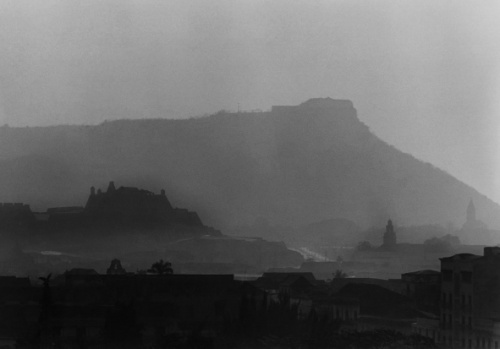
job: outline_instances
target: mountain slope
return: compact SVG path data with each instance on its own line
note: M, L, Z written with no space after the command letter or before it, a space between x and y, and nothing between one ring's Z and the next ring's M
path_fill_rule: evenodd
M42 128L0 128L0 201L23 201L37 208L48 205L83 204L91 185L104 187L110 179L118 184L146 187L156 191L164 187L172 202L196 210L203 221L221 228L264 220L271 224L300 225L331 218L347 218L361 226L382 225L390 217L400 225L452 222L460 226L465 218L465 209L470 199L474 199L479 218L494 227L500 226L500 207L476 191L442 171L394 148L376 137L358 118L351 101L327 99L313 99L294 107L273 107L272 111L259 113L219 113L209 117L185 120L121 120L94 126L62 126Z

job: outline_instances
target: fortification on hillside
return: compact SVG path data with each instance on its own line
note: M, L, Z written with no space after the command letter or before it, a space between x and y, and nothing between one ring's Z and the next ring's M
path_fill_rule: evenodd
M115 188L114 182L110 182L106 192L102 192L100 189L96 191L92 186L90 190L90 195L84 209L84 213L93 219L120 220L140 222L144 221L180 224L192 226L201 226L203 225L197 213L185 209L173 208L166 195L165 190L161 190L160 194L155 194L149 191L133 187L123 187Z
M172 226L205 227L196 212L181 208L174 208L169 201L164 189L158 194L145 190L133 187L115 187L114 182L110 182L105 192L91 187L89 196L85 207L78 206L49 208L46 212L32 212L29 206L21 203L11 204L0 204L0 230L10 230L46 228L88 228L111 225L115 227L142 227L146 228Z
M0 228L26 228L31 226L35 223L35 218L29 206L22 203L0 203Z
M326 111L330 112L333 110L354 110L353 103L349 100L344 100L328 98L312 98L303 103L299 105L289 106L279 106L281 105L272 106L271 112L276 113L291 113L299 111L307 110L314 111Z

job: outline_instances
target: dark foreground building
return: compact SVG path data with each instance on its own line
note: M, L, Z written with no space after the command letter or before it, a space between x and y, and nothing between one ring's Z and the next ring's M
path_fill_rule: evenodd
M28 279L14 278L0 278L0 338L17 344L18 348L116 348L169 347L170 342L177 342L179 338L213 338L224 330L225 326L239 319L242 312L258 312L265 303L265 293L252 285L234 280L233 275L101 275L90 269L75 269L53 279L49 276L43 279L43 285L31 286Z
M441 336L441 344L451 348L483 348L496 349L500 348L500 247L485 247L483 256L471 254L459 254L445 258L441 258L441 272L442 276L441 289L441 314L440 318Z

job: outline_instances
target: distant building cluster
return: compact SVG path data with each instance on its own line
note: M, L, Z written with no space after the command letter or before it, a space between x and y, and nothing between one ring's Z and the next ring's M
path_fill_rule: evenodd
M229 332L240 335L250 330L268 333L266 328L280 328L281 334L292 335L287 327L299 323L318 335L308 339L310 345L328 347L320 340L355 340L363 333L372 333L376 339L381 329L388 330L382 334L393 341L408 338L422 347L436 346L449 348L500 349L500 247L481 247L482 254L460 252L444 258L450 250L436 249L435 241L431 239L432 244L399 244L393 222L389 219L381 238L383 243L376 247L366 244L358 252L364 261L306 262L298 269L276 269L242 281L231 275L174 274L172 263L161 260L147 270L127 272L119 259L113 259L103 275L94 270L75 268L53 278L49 275L36 282L27 278L0 277L0 347L4 339L13 343L24 343L26 347L97 347L108 344L159 347L180 346L179 338L188 338L200 347ZM104 227L139 225L143 227L178 225L200 227L204 226L196 213L172 207L163 190L158 194L136 188L118 187L112 181L105 192L92 187L85 207L69 207L51 208L42 213L34 213L24 204L0 204L0 229L50 228L99 226ZM222 259L212 264L222 264L228 250L242 259L245 251L250 251L250 258L261 259L267 255L293 260L294 256L278 255L279 248L249 238L231 239L225 236L204 236L198 239L181 239L175 243L178 250L202 255L206 250ZM475 207L471 200L467 209L467 218L463 228L481 232L485 228L476 218ZM411 272L396 273L403 265L415 267ZM202 264L210 266L212 257L207 255ZM313 273L330 276L319 281ZM418 269L422 265L440 265L440 267ZM354 269L359 277L349 277ZM268 347L280 347L274 341ZM275 337L258 340L276 341ZM344 333L355 333L350 339ZM228 257L229 264L237 263ZM372 275L391 275L383 278Z
M155 194L149 191L132 187L123 187L115 188L114 182L110 182L105 193L92 187L90 195L83 212L92 218L97 219L144 222L158 222L179 224L199 226L203 225L197 213L179 208L173 208L165 194L165 190L161 190L160 194Z
M34 219L33 215L29 206L21 203L0 203L0 228L16 228L16 227L28 225L33 223Z
M175 275L168 262L158 264L166 267L164 274L159 268L137 273L127 272L118 259L112 260L106 274L102 275L91 269L72 269L50 281L50 276L42 279L44 285L32 285L27 278L0 277L0 323L9 323L9 327L0 327L0 334L7 338L30 335L32 340L70 345L90 346L109 337L109 324L117 320L116 326L126 326L131 331L136 331L134 339L148 345L153 345L175 334L189 333L203 322L204 335L214 338L223 333L229 323L238 323L253 326L272 316L278 316L272 321L290 321L290 315L296 321L312 324L322 323L331 326L330 332L340 334L344 331L359 333L382 330L395 331L405 336L417 335L426 343L451 348L499 348L500 342L500 247L485 247L483 256L461 253L441 258L441 270L421 270L402 274L398 279L353 278L343 273L332 273L330 280L319 280L310 272L268 272L253 280L237 281L233 275ZM123 323L112 314L126 312L130 318ZM21 328L28 324L32 330L22 332Z
M197 213L186 209L172 207L163 189L158 195L149 191L132 187L115 187L114 182L110 182L105 192L92 187L85 207L62 207L50 208L45 212L32 212L29 206L21 203L10 204L8 203L0 204L0 230L12 230L45 228L49 229L90 227L104 225L125 226L129 227L136 225L148 227L171 225L180 225L202 227L203 224Z

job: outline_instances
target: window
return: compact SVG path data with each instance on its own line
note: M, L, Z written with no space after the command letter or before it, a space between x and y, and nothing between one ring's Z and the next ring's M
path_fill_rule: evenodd
M78 327L77 330L76 335L78 339L83 340L86 336L86 328L84 327Z
M450 282L451 282L453 278L453 274L452 270L442 270L442 273L443 281Z
M472 281L472 272L468 271L462 271L461 274L461 278L462 282L467 283L471 283Z
M458 294L460 290L461 285L461 281L459 275L459 273L455 273L454 276L454 290L455 294Z

